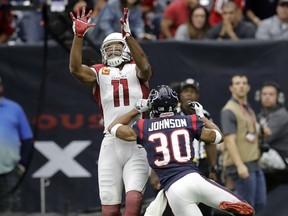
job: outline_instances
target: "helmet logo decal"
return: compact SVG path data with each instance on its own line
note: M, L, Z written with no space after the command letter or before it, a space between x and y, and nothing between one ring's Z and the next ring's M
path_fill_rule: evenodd
M150 114L152 118L160 116L164 113L168 113L173 114L176 110L179 101L178 100L177 93L172 89L168 86L164 85L161 85L154 89L151 90L148 98L151 105Z

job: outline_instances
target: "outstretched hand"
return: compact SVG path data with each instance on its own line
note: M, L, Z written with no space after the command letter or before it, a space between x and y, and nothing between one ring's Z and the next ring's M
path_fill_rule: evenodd
M130 37L131 33L131 32L128 19L128 14L129 10L128 8L124 8L124 17L120 19L121 27L121 29L122 37L125 38L129 35Z
M93 23L88 23L89 20L92 14L92 10L89 11L87 15L85 15L86 13L86 7L83 7L82 10L81 17L80 15L80 11L78 7L76 13L76 19L75 17L73 13L74 12L70 12L70 16L73 22L73 27L72 27L74 34L78 35L76 36L83 38L86 33L89 29L91 27L93 27L97 24Z
M139 100L138 100L134 108L140 113L142 113L148 111L150 107L150 104L148 99L141 99Z
M200 118L204 117L203 111L203 107L199 102L193 101L194 102L190 102L189 105L192 110L195 110L196 116L197 114Z

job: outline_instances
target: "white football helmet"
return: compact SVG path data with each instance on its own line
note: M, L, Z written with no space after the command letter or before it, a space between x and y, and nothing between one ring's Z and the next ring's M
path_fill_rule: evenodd
M122 34L120 33L111 33L105 38L101 46L101 49L100 49L102 57L102 63L109 66L113 66L114 67L119 65L123 62L130 62L132 59L132 55L131 57L130 51L125 40L122 38ZM116 42L119 42L123 44L123 46L121 54L117 54L114 49L115 49L115 45L112 52L112 55L108 55L107 50L108 46L111 50L112 47L108 45Z

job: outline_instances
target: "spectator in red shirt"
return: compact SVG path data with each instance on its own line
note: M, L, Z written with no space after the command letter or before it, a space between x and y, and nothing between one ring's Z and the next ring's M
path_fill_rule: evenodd
M174 36L178 27L182 24L187 22L189 15L190 10L199 4L199 0L179 0L169 4L164 12L163 17L161 21L161 28L162 38L170 39L175 37Z
M9 5L1 4L0 5L0 44L5 44L9 39L15 31L15 28L12 27L13 16L11 12L10 13Z
M243 10L245 5L245 0L215 0L210 12L209 21L210 25L213 26L214 26L219 23L223 21L222 16L222 10L223 4L229 1L234 1L237 5L239 9Z

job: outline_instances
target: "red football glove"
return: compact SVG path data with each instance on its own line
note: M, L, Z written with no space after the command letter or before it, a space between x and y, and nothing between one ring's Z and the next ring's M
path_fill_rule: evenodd
M125 38L127 37L125 36L131 35L131 32L128 19L128 8L124 8L124 17L120 19L121 27L122 37Z
M73 26L72 27L74 34L78 35L77 36L82 38L88 30L90 27L94 27L97 24L93 23L88 23L88 21L92 14L92 10L91 9L87 15L85 15L86 11L86 7L83 7L81 17L80 16L80 11L78 7L76 13L77 14L77 18L76 19L74 15L71 11L70 14L71 18L73 22Z

